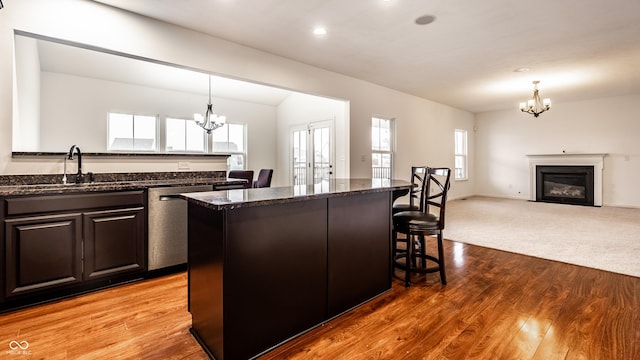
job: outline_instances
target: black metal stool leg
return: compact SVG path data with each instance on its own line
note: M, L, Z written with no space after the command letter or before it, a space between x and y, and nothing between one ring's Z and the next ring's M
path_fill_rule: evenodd
M413 255L414 240L414 236L410 234L407 234L407 250L406 248L407 256L405 262L405 286L406 288L410 287L411 283L410 275L411 273L411 269L412 265L411 265L414 254Z
M425 269L427 268L427 261L426 246L426 242L425 235L420 235L419 238L419 245L420 251L419 255L421 259L422 263L422 268Z
M443 247L443 241L442 232L439 232L437 236L438 255L439 261L439 266L441 281L443 285L447 284L445 269L445 261Z
M396 255L397 251L397 232L394 230L392 230L392 260L394 263L395 264ZM395 268L395 265L394 266Z

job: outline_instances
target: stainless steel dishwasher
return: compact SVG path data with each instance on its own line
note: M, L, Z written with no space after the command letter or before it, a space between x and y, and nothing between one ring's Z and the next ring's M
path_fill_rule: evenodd
M175 265L187 263L187 201L177 196L182 193L212 191L212 185L198 185L196 186L166 187L148 188L148 270L155 270Z

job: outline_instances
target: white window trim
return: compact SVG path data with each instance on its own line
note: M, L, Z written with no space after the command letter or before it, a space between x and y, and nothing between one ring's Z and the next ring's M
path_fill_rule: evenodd
M243 127L244 147L244 151L215 151L214 146L213 135L208 136L211 143L211 154L221 154L238 155L242 156L243 160L243 166L244 164L243 170L248 169L248 151L249 153L247 138L248 140L248 124L244 123L230 123L228 122L224 125L227 126L226 124L240 125ZM227 163L227 171L231 170L229 163ZM227 137L227 143L229 140L227 135Z
M108 152L119 153L125 152L128 153L156 153L160 152L160 120L160 116L156 114L151 114L133 113L113 111L109 111L107 114L107 126L106 143ZM146 150L142 149L112 149L109 142L111 134L110 133L110 114L117 114L128 115L133 117L133 122L135 123L135 116L144 117L155 117L155 145L153 149Z
M390 130L391 134L390 139L390 150L373 150L373 143L371 147L372 161L373 161L373 155L375 154L390 155L389 179L393 178L394 155L395 145L395 118L374 115L370 118L373 120L375 118L388 121L390 122ZM371 165L371 175L373 179L373 163ZM371 125L371 130L373 127Z
M167 148L167 128L168 119L181 120L185 122L185 137L186 135L186 127L188 121L193 121L193 119L181 117L171 116L166 116L162 122L160 126L162 131L161 133L162 147L166 153L178 154L182 153L189 154L204 154L208 153L210 148L213 148L210 144L210 138L203 129L202 131L203 143L204 147L202 151L192 150L171 150ZM187 140L185 139L185 145Z
M454 136L454 181L464 181L468 180L468 131L461 129L455 129ZM464 163L463 172L463 176L458 177L457 169L455 166L456 162L455 161L458 157L462 157ZM463 153L457 153L458 148L457 143L458 133L463 133Z

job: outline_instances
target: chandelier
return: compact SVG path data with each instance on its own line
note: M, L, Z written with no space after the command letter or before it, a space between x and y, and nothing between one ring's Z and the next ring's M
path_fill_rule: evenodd
M542 113L550 109L551 103L549 97L541 101L537 85L541 82L536 80L537 81L533 81L534 87L533 98L525 103L526 102L520 102L520 111L528 113L534 115L534 117L538 117Z
M214 130L219 128L223 126L226 120L225 116L218 115L213 112L213 106L211 100L211 77L209 74L209 100L206 111L204 117L198 113L194 113L194 122L201 127L209 134Z

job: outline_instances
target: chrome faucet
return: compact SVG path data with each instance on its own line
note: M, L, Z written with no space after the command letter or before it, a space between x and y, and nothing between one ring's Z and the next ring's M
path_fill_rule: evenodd
M77 168L77 172L75 180L76 183L79 184L83 182L82 163L82 156L80 148L76 145L75 144L71 146L71 147L68 154L68 158L69 160L73 160L73 155L75 151L77 154L77 161L78 165Z
M63 173L62 182L63 184L67 184L66 164L67 162L68 156L65 156L64 158L64 162Z

